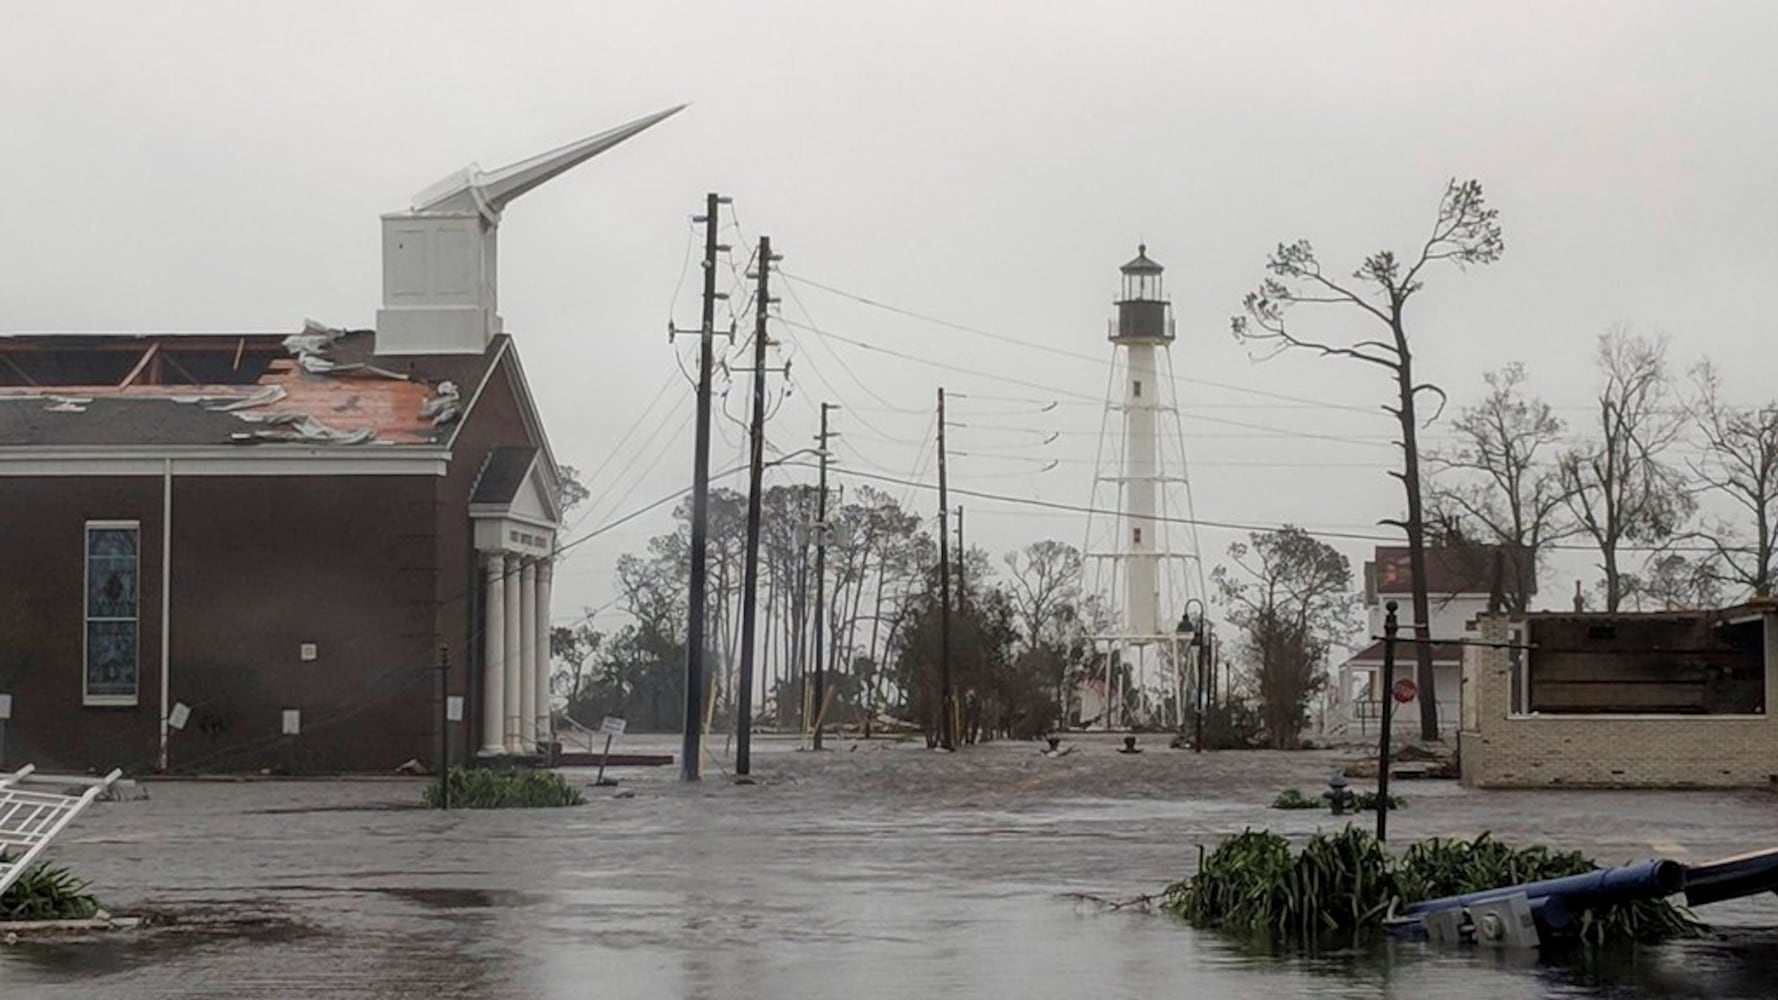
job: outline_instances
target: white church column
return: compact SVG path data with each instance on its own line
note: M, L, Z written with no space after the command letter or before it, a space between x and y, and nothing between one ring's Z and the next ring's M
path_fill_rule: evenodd
M484 556L483 565L484 574L483 603L484 610L483 685L482 754L498 755L504 752L505 631L504 626L504 558L497 554Z
M503 594L507 624L504 637L504 745L508 753L521 753L519 726L519 709L521 694L520 668L522 660L522 621L520 556L507 556L504 561L506 566L503 584Z
M524 753L535 752L536 734L535 716L536 684L536 559L526 557L521 574L521 609L519 621L521 652L519 667L520 675L520 692L518 709L520 742Z
M551 594L554 563L546 558L538 562L536 585L536 612L535 617L536 639L536 675L534 717L538 743L548 743L553 737L553 724L551 708L551 647L550 643L551 621Z

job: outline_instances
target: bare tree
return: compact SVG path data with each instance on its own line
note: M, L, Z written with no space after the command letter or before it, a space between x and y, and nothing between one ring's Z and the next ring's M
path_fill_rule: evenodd
M1625 579L1625 600L1637 611L1665 611L1706 609L1720 606L1722 581L1717 572L1717 561L1709 558L1692 560L1676 552L1652 555L1641 573Z
M1007 589L1016 620L1022 632L1025 654L1035 659L1047 659L1049 670L1055 676L1057 701L1065 715L1069 688L1067 674L1069 662L1064 649L1067 625L1071 624L1073 616L1062 613L1076 610L1081 598L1082 554L1074 546L1056 540L1042 540L1005 555L1004 560L1011 579Z
M1367 256L1349 279L1325 274L1308 240L1279 245L1266 263L1270 276L1242 301L1246 315L1232 318L1232 330L1238 341L1272 344L1275 354L1294 348L1365 362L1385 369L1396 383L1395 404L1384 408L1398 419L1404 466L1395 474L1405 487L1406 519L1385 521L1404 529L1410 549L1422 737L1431 742L1439 737L1426 582L1425 531L1417 437L1416 401L1421 392L1444 396L1435 385L1415 381L1404 312L1408 303L1423 287L1423 272L1431 264L1448 261L1460 266L1493 263L1505 249L1496 211L1486 206L1480 182L1451 180L1441 198L1432 232L1407 264L1387 249ZM1303 304L1354 307L1387 329L1386 338L1335 342L1304 338L1285 323L1288 309Z
M1025 643L1030 647L1036 647L1046 639L1060 607L1078 603L1081 589L1082 555L1074 546L1056 540L1044 540L1029 544L1022 550L1007 554L1003 559L1011 578L1008 590Z
M1525 366L1516 361L1483 376L1488 392L1478 404L1464 408L1452 427L1456 446L1427 456L1436 473L1430 488L1431 520L1465 539L1502 546L1507 580L1503 595L1506 611L1528 611L1535 574L1545 547L1575 530L1567 514L1561 472L1551 455L1565 428L1548 403L1525 394Z
M1631 577L1622 567L1622 551L1629 545L1657 544L1672 538L1696 506L1678 472L1663 461L1663 455L1684 430L1683 412L1677 408L1667 369L1665 338L1646 339L1619 327L1600 335L1596 358L1605 380L1598 397L1596 439L1563 455L1560 464L1566 502L1577 523L1599 549L1606 612L1618 611L1629 589Z
M1695 419L1706 446L1701 459L1687 462L1693 476L1743 509L1752 526L1751 545L1739 544L1741 533L1725 520L1717 520L1708 531L1692 532L1688 537L1702 539L1712 547L1728 582L1748 588L1756 597L1770 596L1773 590L1774 563L1778 541L1778 401L1758 408L1734 406L1721 401L1719 373L1707 360L1692 369L1696 386Z

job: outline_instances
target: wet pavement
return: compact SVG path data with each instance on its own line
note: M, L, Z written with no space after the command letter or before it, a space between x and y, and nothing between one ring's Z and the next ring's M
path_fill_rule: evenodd
M770 739L757 744L754 785L734 785L714 769L700 785L680 786L671 768L624 770L620 790L592 789L579 809L441 813L417 808L418 780L150 784L150 801L97 805L57 842L54 860L72 866L116 913L165 912L188 922L227 919L227 928L199 926L0 946L0 996L28 998L275 997L785 997L1385 997L1778 997L1778 905L1771 896L1703 909L1718 932L1706 940L1561 962L1398 944L1309 958L1275 955L1135 909L1110 911L1078 897L1126 898L1156 891L1193 868L1199 846L1252 825L1305 834L1337 822L1325 813L1276 812L1265 806L1285 786L1317 794L1335 758L1325 752L1191 754L1146 738L1147 753L1121 756L1108 740L1087 738L1071 756L1046 760L1027 744L996 744L946 756L909 744L839 742L833 752L803 753ZM1768 793L1476 792L1445 782L1401 782L1408 807L1391 817L1392 840L1482 832L1584 850L1609 863L1660 855L1693 862L1778 843L1778 797ZM625 750L671 749L673 740L634 739Z

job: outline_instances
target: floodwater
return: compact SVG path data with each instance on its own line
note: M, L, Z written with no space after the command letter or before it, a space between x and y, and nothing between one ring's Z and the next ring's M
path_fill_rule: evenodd
M229 924L0 945L0 997L16 998L297 997L948 998L1317 998L1770 997L1778 992L1778 897L1736 902L1701 911L1719 930L1709 939L1567 962L1402 944L1310 958L1270 954L1146 911L1107 909L1078 897L1127 898L1155 891L1192 870L1198 846L1253 825L1306 834L1334 818L1264 808L1283 786L1317 792L1335 758L1322 752L1190 754L1146 737L1147 753L1120 756L1106 740L1083 738L1071 756L1046 760L1025 744L997 744L949 756L878 740L809 754L769 740L755 750L756 785L735 785L714 770L700 785L678 785L670 768L624 770L620 789L591 789L580 809L441 813L416 808L418 781L152 783L149 801L95 805L58 842L54 857L88 879L113 912L161 911L191 922L225 919ZM1483 831L1584 849L1607 862L1661 855L1695 862L1778 842L1778 797L1763 794L1594 792L1484 793L1433 782L1402 784L1409 806L1392 817L1394 839Z

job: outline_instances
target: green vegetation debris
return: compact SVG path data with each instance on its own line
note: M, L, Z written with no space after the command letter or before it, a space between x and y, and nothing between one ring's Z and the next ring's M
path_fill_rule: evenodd
M88 883L73 876L67 868L39 863L30 869L0 896L0 921L85 920L93 917L102 909L97 899L86 891Z
M1326 808L1326 804L1323 800L1306 796L1296 788L1288 788L1281 792L1273 801L1270 808L1285 810L1300 810Z
M1378 795L1374 792L1358 792L1355 797L1355 808L1359 811L1376 811L1378 802ZM1397 810L1403 808L1407 800L1390 792L1388 799L1390 810Z
M581 792L556 773L548 771L500 771L484 769L452 768L447 775L450 807L475 809L560 807L584 804L585 799ZM423 802L427 807L439 807L440 784L433 781L423 792Z
M1268 831L1247 831L1226 840L1206 856L1201 846L1198 874L1165 889L1161 907L1197 926L1262 936L1302 946L1379 931L1393 901L1401 908L1412 902L1586 872L1599 866L1578 852L1556 852L1542 846L1515 848L1483 834L1473 840L1433 839L1413 845L1397 860L1367 831L1350 825L1335 834L1316 834L1293 856L1286 838ZM1578 939L1589 944L1649 942L1699 934L1704 927L1686 910L1662 899L1614 905L1582 912L1577 922Z

